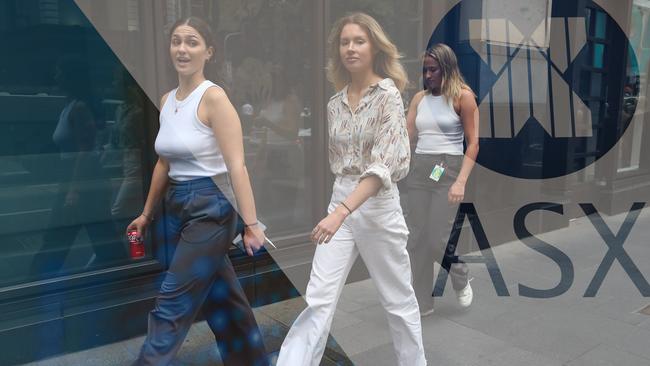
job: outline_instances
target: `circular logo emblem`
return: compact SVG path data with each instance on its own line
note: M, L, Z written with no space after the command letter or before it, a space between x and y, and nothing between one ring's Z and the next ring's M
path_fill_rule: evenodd
M509 176L528 179L540 179L564 176L589 166L608 152L621 137L630 123L636 107L639 90L638 64L629 39L615 21L600 6L589 0L581 7L572 2L553 2L540 8L500 6L479 0L463 0L449 11L433 32L428 44L445 43L455 50L463 76L476 94L480 113L480 149L478 163L489 169Z

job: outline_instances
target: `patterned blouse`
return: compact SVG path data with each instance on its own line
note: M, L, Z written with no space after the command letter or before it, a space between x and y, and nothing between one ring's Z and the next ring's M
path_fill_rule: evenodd
M374 174L382 180L382 190L389 190L393 183L407 176L410 159L410 149L403 104L400 93L391 79L387 78L376 84L370 86L370 90L361 98L354 113L348 104L347 86L332 97L328 104L329 142L329 159L332 172L337 175L360 175L360 179Z

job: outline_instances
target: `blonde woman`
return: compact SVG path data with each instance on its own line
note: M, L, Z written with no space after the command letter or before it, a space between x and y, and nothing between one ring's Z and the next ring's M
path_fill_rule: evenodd
M408 221L410 232L408 248L413 274L413 283L422 316L433 314L433 259L449 272L460 305L465 308L470 306L473 296L469 282L467 265L463 261L453 265L456 248L447 244L459 203L464 199L465 186L478 154L478 111L474 93L462 78L454 51L445 44L436 44L425 52L423 67L424 90L415 95L409 107L407 123L410 140L416 146L412 169L407 180L408 190ZM442 174L437 180L431 178L435 169Z
M350 269L358 254L363 259L375 284L386 312L399 365L408 366L426 365L422 342L419 312L411 281L410 263L406 249L408 231L402 214L396 182L407 175L410 158L409 144L402 101L400 93L407 83L407 76L399 61L398 51L375 20L366 14L356 13L339 19L329 37L328 77L338 91L328 102L329 146L329 158L331 170L336 176L328 214L312 231L312 239L317 245L305 299L308 307L296 319L283 344L276 364L281 366L308 365L320 365L337 302Z

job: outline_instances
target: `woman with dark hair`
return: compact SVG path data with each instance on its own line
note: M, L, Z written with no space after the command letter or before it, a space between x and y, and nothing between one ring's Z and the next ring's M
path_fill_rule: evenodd
M192 17L177 22L171 27L170 56L178 75L179 86L161 98L160 127L155 144L159 159L154 169L149 192L142 214L128 226L128 230L135 229L143 236L152 219L155 205L165 193L167 231L166 236L175 251L161 286L154 310L149 314L149 331L136 363L138 365L168 365L180 347L199 310L203 310L209 325L215 336L224 365L268 365L267 357L260 332L250 306L227 254L236 232L237 221L244 226L243 242L246 251L251 256L263 246L265 238L257 220L253 195L244 160L242 131L238 116L223 89L205 78L204 69L214 56L215 51L209 26L202 20Z
M479 118L475 95L462 78L454 51L445 44L436 44L425 52L422 73L425 88L413 97L407 115L407 126L410 140L415 146L412 168L407 179L408 193L408 221L410 233L408 247L413 273L413 284L422 317L433 313L433 260L437 261L451 275L452 283L460 305L465 308L470 306L473 296L469 281L467 265L462 262L454 263L456 247L447 244L459 204L464 198L465 186L478 154L478 134Z

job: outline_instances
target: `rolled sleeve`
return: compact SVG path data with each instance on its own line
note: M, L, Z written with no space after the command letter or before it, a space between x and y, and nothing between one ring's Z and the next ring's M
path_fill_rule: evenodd
M391 188L392 184L392 180L391 173L388 167L383 163L379 162L375 162L368 166L368 167L363 173L360 177L360 180L370 176L377 176L381 181L382 186L380 190L386 190Z
M377 176L382 181L382 190L386 190L391 189L392 183L400 180L408 174L410 159L410 149L403 104L399 91L395 88L387 92L385 101L382 104L382 108L380 124L374 138L374 143L371 150L371 162L361 175L360 179L373 175Z

